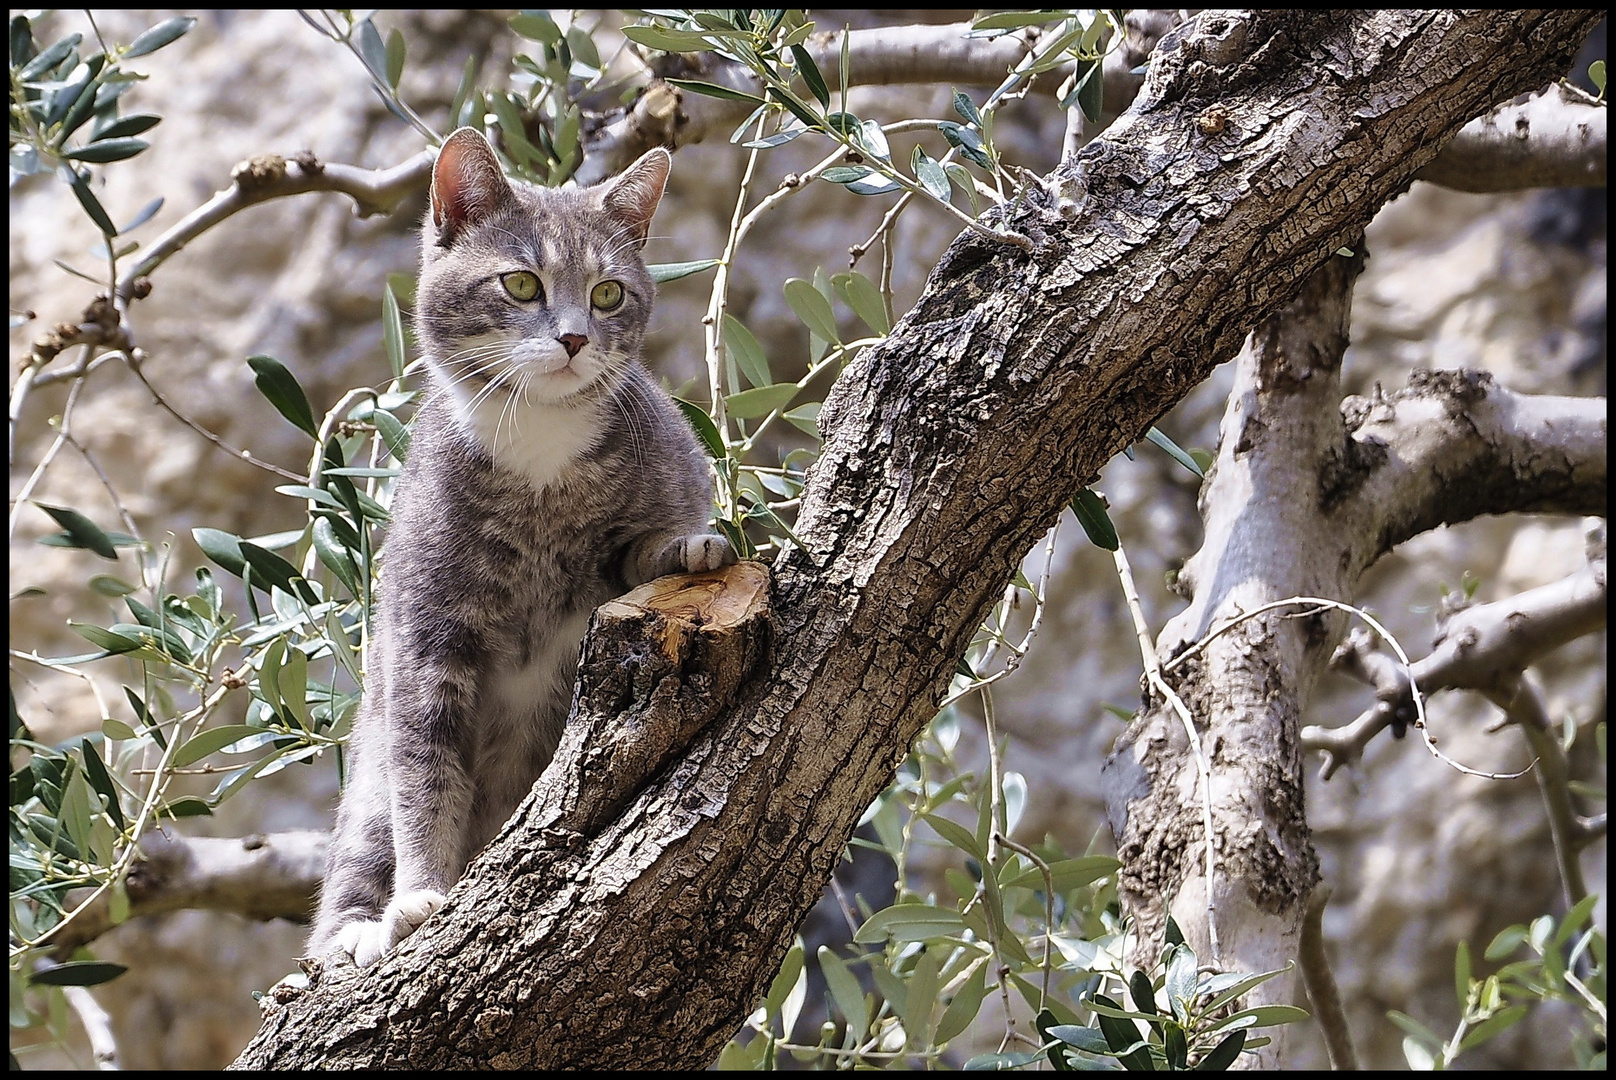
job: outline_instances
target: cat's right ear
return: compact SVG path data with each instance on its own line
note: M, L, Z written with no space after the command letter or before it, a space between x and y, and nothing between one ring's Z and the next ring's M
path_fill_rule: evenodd
M484 219L513 195L492 149L482 134L474 128L463 127L450 134L441 148L433 171L430 195L432 220L440 243L446 243L461 230Z

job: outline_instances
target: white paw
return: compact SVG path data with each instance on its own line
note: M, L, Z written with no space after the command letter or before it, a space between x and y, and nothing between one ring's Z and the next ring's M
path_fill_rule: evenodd
M384 953L384 927L380 920L351 922L342 927L333 938L333 950L350 956L357 967L366 968L375 963Z
M379 920L357 921L343 926L333 938L332 950L351 956L356 966L362 969L373 965L383 956L391 952L445 902L444 895L432 890L416 890L397 896L389 904Z
M434 890L425 889L411 891L395 896L383 913L382 922L386 930L386 944L383 951L390 952L401 942L416 931L425 920L445 903L445 896Z
M736 556L727 538L720 534L709 533L683 537L680 541L682 558L685 570L692 573L714 570L736 563Z

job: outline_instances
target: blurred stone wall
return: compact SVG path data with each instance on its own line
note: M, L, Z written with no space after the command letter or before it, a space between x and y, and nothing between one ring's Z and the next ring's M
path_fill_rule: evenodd
M1400 1067L1399 1034L1383 1017L1393 1007L1451 1031L1453 947L1463 938L1477 951L1501 927L1556 908L1558 888L1539 796L1530 777L1499 783L1453 774L1413 740L1376 742L1363 766L1309 787L1310 813L1333 899L1325 929L1365 1065ZM245 356L269 352L297 374L319 413L347 388L387 378L378 314L385 275L414 270L421 199L391 217L355 218L345 197L311 194L251 208L167 262L133 314L149 377L178 408L232 443L296 471L306 466L307 445L256 392ZM1368 238L1370 265L1358 288L1346 380L1353 392L1401 386L1411 366L1485 367L1518 391L1604 393L1605 237L1604 192L1468 196L1419 185L1380 214ZM100 198L118 221L160 194L165 208L135 236L148 241L227 183L232 165L256 153L313 150L321 159L384 168L418 151L419 138L381 106L357 60L284 11L204 12L192 34L141 65L152 76L125 101L165 116L137 164L110 167ZM1033 796L1018 836L1056 835L1069 850L1108 844L1098 770L1122 724L1101 706L1137 707L1139 662L1111 564L1069 519L1063 524L1047 618L1031 656L996 697L1010 741L1006 766L1025 773ZM132 970L94 993L112 1015L125 1068L216 1068L230 1061L257 1025L252 997L292 968L304 929L194 912L126 924L97 943L95 952ZM202 524L252 537L297 525L302 504L271 492L278 479L233 459L166 416L128 371L112 363L92 374L73 422L149 538L172 543L174 578L203 563L188 534ZM1480 600L1496 599L1571 572L1582 562L1582 524L1554 518L1487 519L1422 536L1382 562L1362 598L1418 656L1428 644L1441 583L1456 589L1465 570L1481 577ZM781 298L785 278L845 267L848 246L869 236L887 205L818 184L763 221L743 248L729 308L754 330L780 371L805 361L806 335ZM96 235L64 186L44 175L11 190L11 306L39 316L10 335L14 360L43 327L78 314L92 290L52 265L57 258L87 269ZM1102 481L1157 628L1177 608L1163 581L1199 544L1194 478L1148 445L1109 466ZM55 526L27 508L11 551L12 594L33 585L46 593L12 602L12 647L55 653L81 651L65 621L116 619L110 605L84 588L95 557L31 543ZM380 13L380 27L402 26L411 49L402 92L430 122L441 123L466 55L483 56L486 80L519 46L492 15ZM744 159L718 140L679 151L648 258L668 262L719 255ZM336 792L334 769L325 762L279 773L188 828L224 836L328 824ZM701 324L710 276L665 284L648 344L651 362L674 386L701 375ZM1448 694L1433 702L1432 722L1450 753L1475 767L1519 769L1529 760L1515 732L1486 733L1496 711L1478 699ZM47 739L96 728L102 711L86 684L13 661L11 680L24 716ZM1604 636L1565 648L1542 669L1555 716L1604 717ZM902 311L955 231L941 212L917 207L900 221L894 278ZM1013 158L1041 172L1055 163L1063 122L1046 98L1009 105L998 129ZM1158 425L1183 446L1213 447L1230 373L1222 369ZM1543 1014L1503 1037L1477 1066L1564 1064L1563 1031ZM68 450L34 496L112 521L112 507L97 477ZM56 385L31 398L19 429L14 495L48 443L66 391ZM948 88L854 93L861 116L948 115ZM1369 701L1365 689L1331 675L1309 721L1344 724ZM752 190L760 194L815 160L806 138L765 156ZM98 12L102 34L125 42L167 13ZM1294 1065L1323 1065L1315 1034L1293 1036ZM67 1058L49 1050L24 1057L28 1068L88 1062L82 1044ZM122 673L110 662L97 680L120 717ZM59 32L86 28L75 12L48 21ZM1582 740L1583 775L1604 774ZM1587 873L1603 881L1603 845ZM873 278L878 252L859 266Z

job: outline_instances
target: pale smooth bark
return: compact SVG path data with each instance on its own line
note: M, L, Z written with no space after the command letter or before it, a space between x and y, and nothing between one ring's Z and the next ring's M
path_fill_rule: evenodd
M1603 554L1596 562L1576 574L1496 602L1467 607L1444 616L1432 651L1406 669L1389 654L1378 651L1367 632L1356 631L1337 651L1331 666L1376 688L1376 702L1351 723L1338 727L1307 727L1300 732L1306 749L1325 753L1321 779L1328 779L1336 770L1359 759L1368 743L1387 726L1409 724L1414 718L1410 674L1424 695L1457 688L1498 693L1544 654L1606 625L1608 602Z
M299 830L234 838L188 837L155 829L140 839L141 854L124 883L129 904L125 919L189 909L225 911L257 920L285 919L308 922L323 874L329 833L316 830ZM63 957L115 927L110 896L104 894L56 938L56 954Z
M1051 186L1088 192L1064 206L1033 188L1004 223L1032 239L1033 251L963 235L942 258L921 298L886 341L854 359L832 389L819 419L827 440L801 501L798 537L774 565L772 646L732 700L654 748L663 761L581 832L553 815L585 798L579 770L559 760L434 916L398 951L366 971L324 970L311 990L268 1004L265 1024L236 1067L692 1068L706 1066L759 998L857 822L931 714L972 634L1028 550L1081 484L1238 348L1249 327L1286 302L1472 116L1557 74L1601 12L1226 12L1214 31L1192 27L1176 51L1155 61L1132 111L1060 169ZM626 706L634 716L660 687L672 702L707 690L687 669L614 685L611 665L591 674L589 649L632 647L628 639L589 637L571 728L606 731ZM1214 103L1226 116L1214 131L1202 120Z
M1168 910L1199 953L1224 970L1254 972L1280 969L1293 959L1318 868L1304 812L1303 751L1332 741L1298 725L1348 623L1344 612L1294 603L1222 628L1256 609L1298 596L1352 603L1363 572L1392 547L1427 529L1484 514L1520 511L1603 514L1606 500L1604 400L1517 395L1474 372L1415 372L1407 388L1373 402L1340 396L1340 362L1346 347L1351 290L1361 250L1318 271L1297 301L1259 326L1238 360L1216 460L1200 496L1206 540L1177 577L1190 606L1170 621L1155 644L1178 694L1189 706L1209 763L1215 859L1208 880L1201 774L1176 709L1153 695L1104 766L1105 797L1123 868L1119 892L1145 932L1137 953L1142 963L1155 954ZM1450 646L1435 652L1429 669L1435 683L1489 657L1519 661L1485 688L1518 704L1517 676L1526 659L1599 627L1604 621L1602 564L1598 586L1579 578L1448 630ZM1246 1005L1286 1003L1293 996L1289 978L1256 987ZM1273 1068L1283 1054L1283 1030L1254 1063ZM1384 724L1409 710L1399 701L1371 712ZM1520 631L1507 645L1499 640L1512 615ZM1530 736L1542 728L1524 718Z
M1431 165L1422 170L1419 178L1459 190L1477 192L1516 190L1537 187L1602 187L1606 185L1607 159L1607 106L1565 82L1556 82L1522 102L1503 105L1466 125Z
M1123 871L1118 893L1144 933L1136 953L1143 963L1157 953L1168 909L1202 960L1223 970L1255 973L1282 969L1296 957L1309 895L1318 881L1318 860L1310 842L1305 813L1299 720L1342 628L1340 616L1293 618L1295 611L1276 610L1225 633L1167 675L1193 716L1210 772L1209 794L1204 791L1182 720L1169 703L1154 697L1129 726L1102 769L1103 785ZM1362 251L1333 259L1311 278L1299 299L1259 326L1236 361L1235 380L1221 428L1217 457L1200 494L1206 540L1178 575L1177 588L1191 600L1188 608L1168 622L1155 645L1165 664L1234 616L1292 596L1350 597L1331 522L1318 506L1319 468L1346 437L1340 409L1340 361L1346 347L1352 285L1362 267ZM1290 1001L1291 979L1279 978L1257 987L1246 999L1247 1006ZM1254 1064L1273 1068L1282 1059L1282 1028ZM1203 801L1211 801L1214 858L1209 881Z

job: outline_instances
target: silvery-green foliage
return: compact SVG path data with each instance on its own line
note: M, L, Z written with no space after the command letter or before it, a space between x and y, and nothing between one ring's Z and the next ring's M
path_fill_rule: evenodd
M1455 988L1461 1016L1451 1037L1444 1039L1409 1014L1393 1009L1387 1016L1405 1032L1402 1047L1410 1067L1417 1070L1449 1069L1461 1055L1484 1044L1524 1020L1537 1005L1554 1000L1569 1008L1579 1021L1571 1033L1571 1047L1579 1069L1605 1070L1607 1055L1607 939L1593 918L1600 896L1589 893L1560 919L1544 914L1528 924L1515 924L1497 933L1484 952L1485 962L1508 961L1490 976L1476 976L1468 943L1461 942L1455 954ZM1598 741L1603 755L1604 725L1600 724Z

